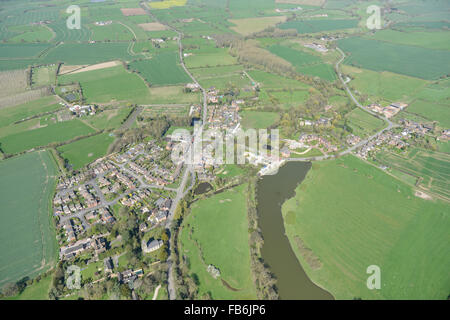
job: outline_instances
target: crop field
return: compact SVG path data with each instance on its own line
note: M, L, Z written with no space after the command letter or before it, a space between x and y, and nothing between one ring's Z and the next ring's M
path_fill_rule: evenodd
M366 39L383 41L400 44L415 46L432 49L443 50L450 50L450 34L447 32L430 32L410 31L412 32L402 31L403 32L387 29L376 32L372 35L366 37Z
M66 43L82 41L89 41L92 35L92 31L88 28L86 24L82 23L81 25L81 29L77 30L78 29L68 29L66 25L66 21L61 19L52 23L48 25L56 34L53 40L54 42L58 42L63 41Z
M145 60L139 60L131 62L129 65L131 69L136 71L143 76L146 81L152 85L171 85L187 83L191 80L179 63L178 56L176 52L168 52L166 53L162 53L155 56L151 59Z
M26 44L19 43L17 44L0 44L0 59L8 59L12 58L16 59L23 58L35 58L39 56L43 52L51 47L52 45L44 43L30 43Z
M382 128L384 124L383 120L377 118L358 108L347 114L348 124L353 130L353 134L357 135L361 137L365 137L375 133Z
M264 104L269 105L279 105L285 108L289 108L289 107L298 105L304 103L308 98L309 94L307 90L288 90L272 91L264 89L260 91L259 97L259 101Z
M140 114L144 117L158 117L163 115L178 116L187 116L189 111L189 107L186 105L157 105L153 106L146 106L142 113Z
M119 127L122 123L128 116L133 109L130 107L123 107L119 109L106 110L84 120L88 124L100 130L114 129Z
M213 299L256 299L256 293L252 278L250 266L250 255L248 243L248 224L247 219L246 196L247 184L238 187L199 201L192 205L192 210L189 216L185 219L180 237L181 247L180 252L188 258L192 275L197 277L199 284L199 297L209 292ZM210 263L219 269L221 276L215 280L206 270ZM228 288L223 282L227 283L233 290Z
M153 1L149 3L150 7L154 9L167 9L173 7L184 6L187 2L187 0L168 0L164 1Z
M279 114L275 112L253 111L243 111L239 114L242 117L241 124L244 129L263 129L267 128L279 120Z
M229 28L240 34L245 36L262 31L267 28L278 24L286 21L286 16L275 16L271 17L252 18L238 19L230 19L229 21L236 26Z
M52 124L42 128L22 132L4 137L0 139L0 143L4 152L9 154L13 154L34 148L47 145L51 143L57 143L66 141L95 132L93 129L77 119L69 121Z
M368 70L364 70L344 65L342 68L343 73L351 76L353 79L348 85L358 91L366 93L372 103L385 101L390 103L398 101L409 102L417 95L417 93L427 85L427 81L417 78L405 76L389 72L379 72Z
M33 67L31 73L32 71L32 86L34 87L38 87L50 85L54 85L56 82L56 76L57 66L58 65L54 64L52 65L36 67Z
M189 56L184 59L187 68L200 68L220 66L233 65L237 64L237 59L229 54L226 49L221 49L213 53L193 53L193 55Z
M446 201L450 201L450 157L448 154L419 149L413 149L407 154L396 154L388 152L377 153L377 160L386 165L395 169L416 180L416 184L423 191Z
M199 84L206 88L214 87L222 92L228 88L237 87L242 91L242 89L251 90L251 83L250 79L246 76L242 74L232 74L228 75L213 77L199 78Z
M426 49L420 47L403 45L354 37L337 41L338 45L346 52L351 54L345 59L345 63L354 66L368 69L376 71L389 71L429 80L436 79L450 73L450 65L446 62L450 61L450 51Z
M17 121L25 119L43 113L54 111L61 108L54 96L50 96L42 98L23 104L11 107L0 108L0 127L3 127L12 124Z
M448 207L441 201L426 201L415 196L411 187L353 156L347 156L342 159L316 163L308 173L306 179L297 187L295 196L283 204L282 209L287 236L296 255L309 277L315 282L333 294L336 299L447 299L448 293L450 258L447 253L448 249L448 232L450 225ZM381 290L369 290L366 285L368 275L365 270L371 265L378 265L381 270Z
M128 53L129 42L116 42L114 43L64 43L49 51L47 55L42 60L43 62L52 63L59 62L63 62L69 65L77 65L92 64L119 59L121 60L130 61L134 57Z
M6 71L0 72L0 98L2 97L9 96L13 95L17 93L24 92L28 86L27 71L25 70L14 70L10 71Z
M69 163L75 171L80 169L99 158L100 158L106 155L109 145L114 141L114 137L113 137L108 133L103 133L98 135L97 135L68 144L58 148L57 150L61 153L62 158L67 159Z
M13 26L8 28L10 32L18 34L8 39L8 42L47 42L53 39L54 35L51 29L44 26L37 26L24 25L20 26Z
M447 105L439 104L422 100L415 100L406 110L407 113L411 113L417 115L430 121L435 121L439 122L440 126L446 128L450 128L450 106L448 103Z
M98 26L94 24L88 26L91 30L93 34L92 35L91 39L94 41L131 41L134 37L130 30L121 24L117 23L113 23L111 24L102 26Z
M244 70L242 65L230 65L228 66L215 67L203 68L198 68L190 69L189 71L197 78L208 78L212 77L213 78L218 76L231 75L241 74Z
M262 88L269 89L293 89L291 90L300 89L307 89L308 87L306 84L296 80L274 74L263 71L257 70L251 70L247 72L255 81L259 83Z
M330 31L348 29L356 28L358 25L358 20L345 20L295 20L289 21L284 23L279 26L280 29L295 29L298 33L302 34L309 33L317 33L326 31Z
M201 98L200 93L184 93L184 86L164 86L162 87L154 87L150 88L150 97L149 104L193 104L201 102Z
M332 66L324 63L321 58L317 56L285 46L281 45L273 45L268 48L269 51L278 56L291 63L295 67L298 72L311 76L315 77L316 76L328 81L334 81L336 77L334 70Z
M79 82L83 91L84 98L90 103L107 103L113 101L127 101L131 103L146 104L149 100L149 92L148 88L142 79L135 74L126 71L124 67L121 65L115 67L104 69L65 75L58 77L58 83L65 84L75 82Z
M0 191L0 199L2 206L0 217L0 250L1 254L0 265L0 285L3 286L7 282L17 281L26 276L33 277L53 266L57 253L55 234L51 221L51 202L55 186L57 168L49 152L41 151L27 154L0 162Z

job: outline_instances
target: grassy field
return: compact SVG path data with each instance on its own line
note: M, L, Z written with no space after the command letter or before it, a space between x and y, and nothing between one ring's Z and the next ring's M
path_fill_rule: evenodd
M368 70L359 69L354 67L344 65L342 69L343 73L351 76L354 79L348 84L353 88L360 92L367 94L371 103L384 101L390 103L398 101L410 102L417 94L422 89L427 85L427 81L421 79L388 72L379 72Z
M434 32L412 31L402 31L402 32L394 30L387 29L378 31L372 35L368 36L367 35L367 39L384 41L394 43L415 46L432 49L443 50L450 50L450 33L442 31Z
M347 114L348 124L353 130L353 134L357 135L361 137L365 137L375 133L383 127L384 123L382 120L377 118L358 108Z
M150 104L185 104L200 103L201 98L199 93L184 93L184 86L165 86L161 87L154 87L150 88Z
M293 20L287 22L280 25L279 28L284 29L295 29L298 33L302 34L309 33L316 33L326 31L338 30L345 29L356 28L358 24L358 20Z
M13 26L8 28L8 31L18 34L8 39L8 42L46 42L51 40L54 36L53 32L48 27L43 26L20 25L22 26Z
M10 107L0 108L0 127L3 127L12 124L17 121L24 119L43 113L54 111L62 107L56 103L56 99L53 95L48 97L44 97L30 102L15 106Z
M410 187L386 174L382 171L352 156L348 156L341 159L313 164L313 168L296 191L296 196L283 204L283 213L286 231L292 247L306 272L311 279L329 291L338 299L446 299L448 294L450 258L447 253L448 233L450 226L448 207L442 202L426 201L416 197ZM366 285L368 275L365 270L371 265L378 265L381 270L381 290L369 290ZM320 261L320 265L313 263L312 256ZM303 243L302 250L298 245L300 239ZM312 250L305 256L306 248Z
M56 77L57 65L53 64L53 65L34 67L32 70L32 85L33 87L37 87L51 85L55 85L56 79Z
M6 153L13 154L34 148L47 145L51 143L63 142L81 136L87 135L95 132L93 129L77 119L78 120L73 120L64 122L60 122L36 129L22 132L4 137L0 139L0 143L4 152Z
M99 130L109 129L113 129L118 128L127 117L130 113L132 111L132 107L122 107L124 108L116 109L106 110L84 120L85 122Z
M255 81L259 83L262 88L269 89L307 89L308 87L306 84L289 78L274 74L258 70L250 70L248 73Z
M389 152L381 152L377 154L376 159L383 164L405 174L400 178L407 183L411 182L410 178L414 178L414 184L421 188L425 193L429 193L445 200L450 201L450 157L448 154L419 149L414 149L406 154L397 154Z
M211 53L205 53L201 52L197 53L193 53L193 55L189 56L184 59L186 64L187 68L200 68L220 66L233 65L237 64L237 59L229 54L226 49L221 49Z
M66 84L74 82L79 82L83 91L83 95L88 103L108 103L112 101L124 101L132 103L143 104L148 103L150 95L148 88L142 79L135 74L126 71L124 67L120 65L115 67L104 69L65 75L58 77L59 84Z
M247 185L244 184L231 190L213 196L207 199L201 200L192 205L192 212L185 220L180 238L181 242L181 253L188 257L191 271L199 280L199 294L200 298L209 291L213 299L256 299L256 293L252 278L250 267L250 257L248 243L248 224L247 219L246 196ZM216 280L205 270L210 263L220 270L221 276ZM221 280L225 280L235 291L226 287Z
M241 124L244 129L264 129L270 126L279 120L279 114L274 112L254 111L243 111L239 114L242 117Z
M27 286L24 291L20 294L14 297L9 298L6 300L48 300L48 293L50 289L52 282L52 277L51 275L44 278L43 278L38 282L34 282L31 286Z
M114 141L114 137L110 136L109 133L103 133L62 146L57 149L61 154L62 158L67 159L70 165L76 170L80 169L99 158L100 158L106 155L109 145Z
M0 200L2 204L0 230L0 250L2 258L0 260L0 285L12 281L16 281L26 276L32 277L52 266L55 261L57 251L54 231L51 220L51 202L55 186L55 180L57 172L57 167L49 152L41 151L6 160L0 162L0 191Z
M238 19L230 19L229 21L236 26L229 28L240 34L245 36L262 31L267 28L273 26L277 25L279 23L286 21L286 16L275 16L271 17L250 18Z
M450 59L450 51L426 49L424 48L391 43L381 41L369 40L357 37L338 40L338 46L351 55L346 58L345 63L354 66L368 69L376 71L389 71L429 80L435 79L450 74L450 65L447 63Z
M422 100L416 100L406 109L408 113L412 113L420 116L431 121L438 121L441 127L450 128L450 106L448 103L447 105L439 104Z
M159 54L148 60L140 60L130 63L130 69L135 70L142 75L145 80L152 85L171 85L187 83L191 81L190 77L185 72L179 63L178 56L176 52L168 52Z

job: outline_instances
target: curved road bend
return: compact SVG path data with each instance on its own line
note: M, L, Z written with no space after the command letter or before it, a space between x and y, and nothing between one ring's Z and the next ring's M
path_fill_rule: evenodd
M342 56L340 60L336 64L336 69L339 79L350 97L357 106L364 111L388 123L388 126L369 137L361 141L357 144L346 149L347 150L342 151L336 155L327 155L315 157L303 158L288 158L287 161L319 161L345 155L349 153L362 146L368 142L376 138L386 131L392 128L398 126L388 119L379 115L363 106L355 97L343 79L339 68L341 63L345 60L345 53L341 49L337 47L336 50L340 52Z

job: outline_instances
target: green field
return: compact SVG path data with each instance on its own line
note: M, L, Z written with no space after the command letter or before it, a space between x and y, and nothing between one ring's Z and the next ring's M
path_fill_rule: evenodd
M420 47L397 44L373 40L369 40L357 37L343 39L338 41L338 45L341 49L350 54L345 60L345 63L354 66L369 69L376 71L389 71L429 80L435 79L450 74L450 64L447 63L450 59L450 51L442 50L433 50Z
M67 141L77 137L87 135L95 132L93 129L77 119L64 122L60 122L36 129L22 132L4 137L0 139L0 143L3 151L9 154L13 154L34 148L47 145L51 143L55 143Z
M243 129L263 129L267 128L272 125L279 120L279 114L274 112L254 111L243 111L239 113L242 118L241 123Z
M184 86L163 86L161 87L154 87L150 88L150 99L149 104L191 104L200 103L201 100L200 93L184 93Z
M56 237L51 220L51 202L55 186L57 167L49 152L41 151L6 160L0 162L0 191L0 200L2 204L0 229L0 250L2 258L0 260L0 285L21 279L26 276L32 277L45 271L54 264L57 252L55 237Z
M37 87L51 85L55 85L56 79L56 77L57 65L54 64L52 65L36 67L32 68L32 83L33 87Z
M54 96L50 96L48 97L44 97L30 102L15 106L10 107L0 108L0 127L3 127L12 124L17 121L21 120L40 114L48 112L54 111L61 108Z
M228 20L236 26L229 28L240 34L246 36L258 32L262 31L267 28L273 26L277 25L277 24L286 20L286 17L282 16L274 16L270 17L250 18L238 19L234 19Z
M8 31L18 34L8 39L8 42L46 42L51 40L54 36L52 30L44 26L38 26L23 25L19 26L14 26L10 27Z
M185 72L179 63L178 56L176 52L169 52L165 53L162 53L155 56L151 59L134 61L129 64L131 70L136 70L146 81L152 85L171 85L187 83L191 81L190 77Z
M357 135L361 137L365 137L375 133L381 129L384 124L383 120L377 118L358 108L347 114L348 124L353 130L353 134Z
M338 299L446 299L448 295L450 258L447 253L448 249L448 231L450 227L450 219L447 205L441 202L426 201L416 197L410 187L386 174L382 171L352 156L347 156L339 160L316 163L303 182L296 190L296 196L284 203L282 209L285 220L285 228L293 250L310 278L330 292ZM369 290L365 284L369 276L366 272L367 266L378 265L381 271L381 290ZM299 239L303 240L303 250L299 250ZM312 251L307 255L302 255L306 247ZM312 256L320 261L320 265L313 263Z
M108 133L103 133L62 146L57 149L61 154L62 158L67 159L69 163L75 171L76 170L80 169L99 158L100 158L106 155L109 145L114 141L114 137L113 137Z
M65 75L58 77L59 84L67 84L75 82L79 82L83 91L83 95L88 103L108 103L112 101L124 101L132 103L143 104L148 103L150 97L148 88L142 79L135 74L126 71L122 65L119 66L97 70Z
M124 108L116 109L106 110L96 114L96 115L88 118L84 120L85 122L99 130L112 129L118 128L127 117L130 113L132 111L132 107L122 107Z
M450 106L448 103L447 105L439 104L422 100L416 100L406 109L408 113L412 113L420 116L431 121L438 121L441 127L450 128Z
M356 28L358 24L358 20L292 20L294 21L289 21L280 25L279 28L284 29L295 29L298 33L302 34L309 33L316 33L326 31L338 30L345 29Z
M181 242L181 254L188 256L191 274L197 276L199 283L199 298L209 291L213 299L256 299L256 290L253 283L250 267L250 255L248 243L248 224L247 219L246 196L247 184L213 196L207 199L201 200L192 205L192 211L185 220L180 238ZM220 270L221 276L216 280L205 270L210 263ZM220 280L225 280L235 291L226 287Z
M414 185L421 187L421 191L445 200L450 201L450 157L448 154L419 149L413 149L409 152L401 155L389 152L381 152L376 155L376 159L383 164L403 173L405 176L400 178L407 183L414 179Z
M237 64L237 59L229 54L226 49L217 49L215 53L194 52L193 55L184 58L187 68L199 68L220 66L233 65Z
M417 94L422 89L427 85L427 81L421 79L388 72L379 72L360 69L344 65L342 68L343 73L352 77L353 79L348 85L360 92L367 94L371 103L384 101L389 103L401 101L408 102L412 100Z
M27 286L23 292L16 296L6 299L9 300L48 300L48 293L50 289L52 282L52 277L51 275L41 279L39 282L33 282L32 286Z

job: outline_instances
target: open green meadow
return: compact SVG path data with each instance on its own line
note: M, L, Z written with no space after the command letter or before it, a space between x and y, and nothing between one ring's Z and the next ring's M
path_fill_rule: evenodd
M179 62L177 53L173 52L164 53L158 54L150 59L146 60L138 60L134 61L129 64L131 70L136 70L146 81L152 85L168 85L183 84L191 81L190 77L186 73L181 66Z
M384 125L384 121L373 116L364 111L359 108L353 110L345 116L348 120L348 126L353 130L353 134L357 135L361 137L365 137L375 133L381 129Z
M83 95L88 103L108 103L112 101L124 101L132 103L144 104L149 102L150 95L148 88L142 79L135 74L129 72L121 65L119 66L97 70L81 72L73 74L69 74L58 77L58 84L69 84L75 82L79 82L83 91Z
M450 258L447 253L448 233L450 226L450 219L446 204L439 201L428 201L415 197L411 187L386 174L381 170L363 162L354 156L347 156L338 160L315 163L304 181L296 188L296 196L284 203L282 208L286 232L292 247L308 276L315 282L333 294L336 299L446 299L448 294ZM381 272L381 290L369 290L366 285L369 275L365 272L370 265L379 265Z
M52 275L42 278L39 282L35 282L31 285L26 287L24 291L18 295L5 300L48 300L48 294L51 287L52 281L53 280Z
M442 50L430 49L414 46L403 45L374 40L369 40L358 37L343 39L338 41L338 45L341 49L350 54L345 60L345 63L357 67L369 69L376 71L389 71L429 80L435 79L450 74L450 64L447 63L450 59L450 51Z
M279 114L275 112L253 111L243 111L239 113L242 118L241 124L244 129L264 129L269 127L279 120Z
M291 90L300 89L307 89L308 85L299 81L278 75L259 70L251 70L247 72L255 81L259 83L262 88L269 89L293 89Z
M368 70L359 69L354 67L344 65L342 68L343 73L352 77L353 79L349 84L350 87L355 89L359 92L367 94L371 103L378 102L387 102L391 103L400 101L408 103L429 83L422 79L402 75L389 72L379 72Z
M358 25L358 20L345 20L341 19L337 20L324 20L295 20L289 21L284 23L279 26L280 29L295 29L298 33L302 34L309 33L317 33L326 31L330 31L356 28Z
M38 147L45 146L51 143L58 143L70 140L78 137L87 135L95 132L93 129L77 119L63 122L59 122L33 130L25 131L7 136L0 139L0 143L3 151L9 154L13 154L32 149Z
M36 115L57 110L61 108L54 96L48 96L19 105L10 107L0 108L0 127L2 127L13 124L15 122L25 119L29 118Z
M237 64L237 59L229 54L226 49L220 49L212 53L208 53L196 52L189 56L184 58L187 68L199 68L220 66L233 65Z
M242 35L245 36L258 32L262 31L268 27L272 27L286 20L286 16L273 16L271 17L248 18L240 19L234 19L228 20L236 26L229 28Z
M195 104L201 102L201 98L200 93L184 93L184 86L164 86L160 87L150 87L150 99L149 104Z
M192 276L197 278L199 283L199 298L209 292L213 299L256 299L256 292L253 282L250 266L250 255L248 243L248 224L247 220L246 195L247 185L245 184L206 199L200 200L192 205L191 212L184 221L180 237L181 245L181 254L187 256ZM221 276L215 280L206 270L210 263L219 269ZM227 287L223 282L224 280L231 288Z
M0 250L1 254L0 265L0 285L10 282L17 281L25 276L32 277L45 271L54 264L57 252L56 247L55 234L51 220L51 205L57 172L57 167L49 152L41 151L27 154L0 162L0 200L2 204L0 230Z
M129 115L133 108L131 107L123 107L123 108L107 110L101 112L96 114L95 116L89 117L84 120L85 122L99 130L103 130L114 129L119 128L122 123Z
M63 146L56 149L61 153L61 157L68 160L69 164L76 170L80 169L99 158L100 158L106 155L109 145L114 141L114 137L107 133L104 133L97 135L83 139L77 141Z
M36 67L32 68L32 85L33 87L37 87L51 85L55 85L56 79L56 73L58 66L55 64L52 65Z
M409 113L415 114L430 121L435 121L439 122L440 126L446 128L450 128L450 104L445 104L447 105L435 103L422 100L416 100L405 110Z

